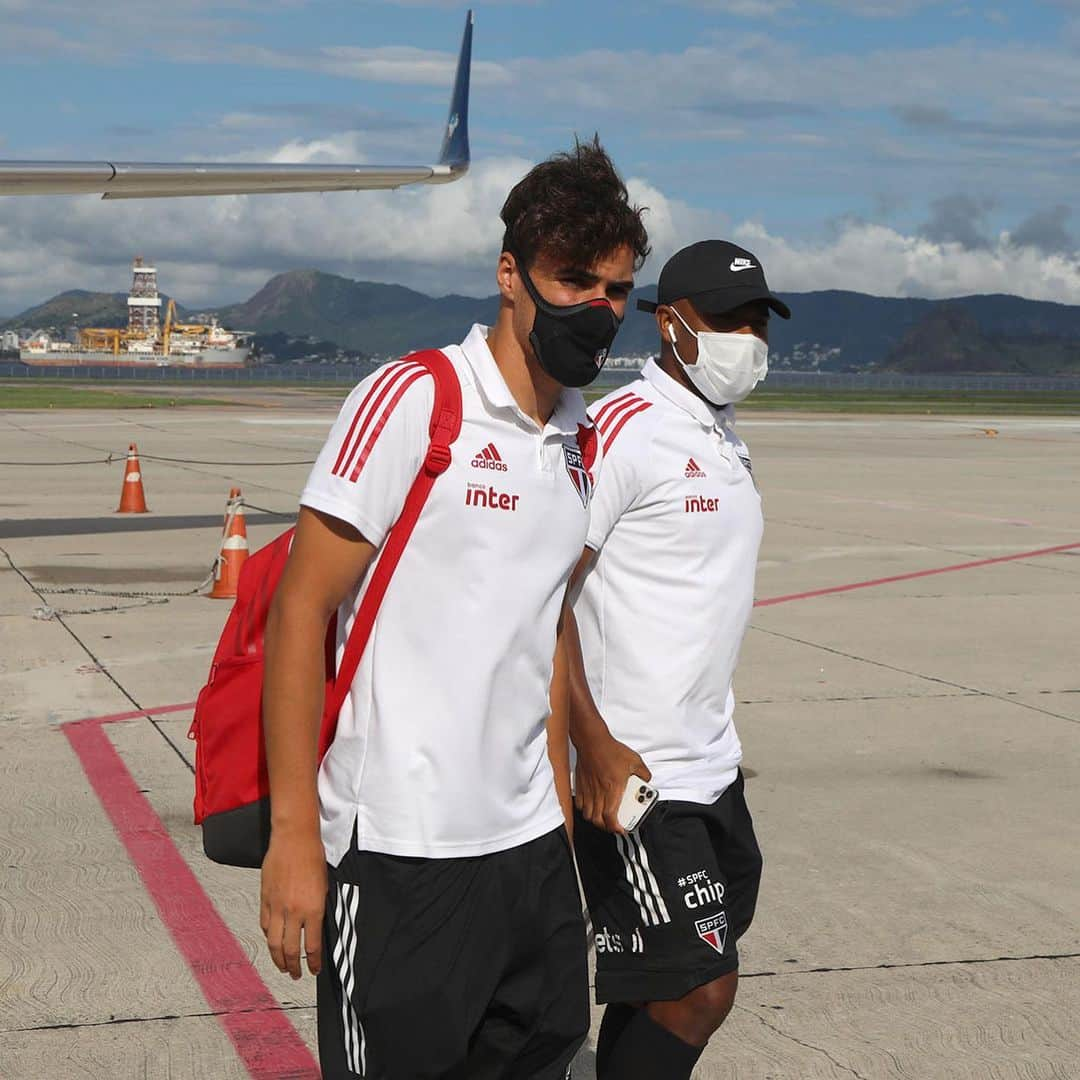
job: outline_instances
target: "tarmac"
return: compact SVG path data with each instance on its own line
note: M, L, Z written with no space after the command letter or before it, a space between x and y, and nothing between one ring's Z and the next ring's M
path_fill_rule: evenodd
M741 944L743 982L735 1008L694 1074L702 1080L1080 1078L1080 664L1080 419L754 416L741 421L768 518L754 613L735 686L749 797L767 863L756 921ZM258 875L208 863L191 819L190 711L230 604L194 594L217 550L227 489L239 484L252 508L248 532L253 548L271 540L291 517L308 467L333 419L335 394L296 393L218 408L0 413L0 866L0 1076L5 1080L315 1077L313 979L295 983L272 968L258 926ZM124 464L100 460L138 442L150 515L116 517ZM576 1080L594 1080L590 1039L574 1070Z

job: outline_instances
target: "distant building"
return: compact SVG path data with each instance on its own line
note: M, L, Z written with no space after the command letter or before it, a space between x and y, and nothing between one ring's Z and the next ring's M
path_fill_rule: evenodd
M7 330L0 333L0 352L12 352L17 353L20 345L19 336L16 330Z

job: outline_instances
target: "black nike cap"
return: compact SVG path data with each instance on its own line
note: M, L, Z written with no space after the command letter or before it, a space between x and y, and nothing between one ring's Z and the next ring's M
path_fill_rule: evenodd
M654 313L659 305L669 305L680 299L688 299L701 315L722 315L746 303L763 299L781 318L790 319L790 308L769 290L760 262L752 253L732 243L721 240L705 240L684 248L670 258L660 273L656 302L639 299L636 306L640 310Z

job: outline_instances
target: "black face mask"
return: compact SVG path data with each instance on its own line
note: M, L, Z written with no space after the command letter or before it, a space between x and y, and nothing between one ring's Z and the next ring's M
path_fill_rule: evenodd
M608 299L596 299L573 305L553 305L542 298L520 260L515 257L519 273L536 308L533 326L529 339L539 364L546 373L566 387L584 387L597 377L605 362L622 320L617 317Z

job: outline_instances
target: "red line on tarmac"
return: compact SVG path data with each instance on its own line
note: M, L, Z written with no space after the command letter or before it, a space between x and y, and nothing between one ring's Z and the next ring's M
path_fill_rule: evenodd
M155 707L147 709L142 709L66 722L64 728L82 724L99 724L110 723L177 712L194 709L196 702L188 702Z
M103 724L193 709L195 703L188 702L82 719L61 726L177 946L226 1031L254 1080L274 1080L286 1076L300 1080L316 1080L320 1074L314 1059L208 897L104 731ZM1036 550L759 600L756 608L1077 549L1080 541Z
M172 937L196 979L211 1009L220 1014L219 1019L253 1080L317 1080L320 1073L312 1055L287 1018L173 842L164 825L143 794L104 730L103 724L127 715L132 717L191 708L187 704L84 720L64 725L65 734Z
M1036 557L1080 548L1080 541L1041 549L907 573L865 581L834 586L805 592L758 600L753 606L761 607L899 582L945 573Z

